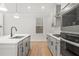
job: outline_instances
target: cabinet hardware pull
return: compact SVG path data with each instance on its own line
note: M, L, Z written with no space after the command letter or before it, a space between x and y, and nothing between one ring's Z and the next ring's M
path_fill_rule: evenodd
M56 52L57 50L57 46L55 46Z
M26 45L27 47L27 42Z
M51 42L51 45L53 45L53 42Z
M22 46L22 53L24 51Z

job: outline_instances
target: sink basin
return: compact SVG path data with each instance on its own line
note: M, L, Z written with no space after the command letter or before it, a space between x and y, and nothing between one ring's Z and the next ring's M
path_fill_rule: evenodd
M10 39L19 39L25 37L23 36L15 36Z

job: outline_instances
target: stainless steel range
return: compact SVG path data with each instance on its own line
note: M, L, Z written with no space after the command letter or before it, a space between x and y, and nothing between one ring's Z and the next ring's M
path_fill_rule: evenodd
M79 56L79 34L75 34L67 33L61 33L61 43L60 41L61 45L61 54L64 56Z

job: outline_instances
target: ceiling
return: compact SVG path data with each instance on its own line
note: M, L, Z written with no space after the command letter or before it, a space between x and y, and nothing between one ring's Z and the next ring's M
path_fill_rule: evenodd
M40 13L43 12L41 13L45 12L44 13L52 11L56 4L54 3L16 3L18 4L14 3L7 3L4 5L8 8L8 12L6 13L15 13L16 11L16 5L17 7L17 12L20 13Z

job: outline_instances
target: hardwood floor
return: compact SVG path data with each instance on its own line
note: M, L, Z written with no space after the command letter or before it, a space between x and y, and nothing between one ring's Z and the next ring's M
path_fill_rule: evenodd
M32 48L29 53L29 56L52 56L47 46L47 42L39 42L38 41L30 43L32 44Z

